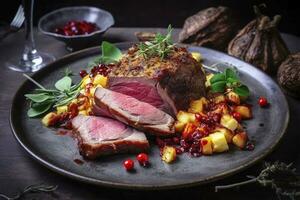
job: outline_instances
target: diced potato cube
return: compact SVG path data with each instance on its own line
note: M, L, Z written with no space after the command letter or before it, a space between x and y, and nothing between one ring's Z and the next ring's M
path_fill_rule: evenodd
M209 74L206 76L206 80L205 85L207 87L211 86L210 79L215 75L213 74Z
M58 114L64 113L68 111L68 106L64 105L66 106L60 106L56 107L57 113Z
M234 109L234 111L240 113L240 114L243 120L244 119L248 119L252 118L252 116L251 109L249 107L245 106L236 106Z
M52 112L49 113L42 118L42 123L43 125L49 127L47 126L51 126L55 124L58 118L57 119L58 115L56 113Z
M222 116L220 122L220 124L226 128L231 129L229 130L233 131L238 127L238 123L236 119L234 119L231 115L227 114L226 114Z
M86 75L82 80L81 86L79 87L84 88L87 84L92 83L92 81L90 77L88 76L90 75Z
M182 111L179 111L177 114L177 120L184 123L193 122L195 121L195 114Z
M234 136L232 140L233 141L233 145L234 144L238 147L242 149L244 148L247 142L248 138L246 132L240 132L238 133Z
M227 100L235 104L239 105L240 103L240 99L239 95L235 93L232 91L231 91L227 93L226 96Z
M209 136L207 137L202 138L200 144L202 149L202 153L205 155L211 155L213 153L212 144L211 138Z
M95 85L99 85L103 87L106 87L107 83L107 79L108 81L107 77L103 76L99 74L98 74L94 77L93 84Z
M163 161L167 163L170 163L176 160L176 149L173 147L169 146L165 146L163 149L162 158Z
M176 121L175 126L175 131L178 132L178 133L183 131L186 125L187 124L179 121Z
M211 139L213 150L213 152L223 152L229 150L229 148L225 137L223 133L219 132L216 132L209 135L209 136Z
M197 127L192 123L187 123L182 133L182 137L186 139L187 138L195 131Z
M201 99L197 100L191 101L190 106L188 110L188 112L194 113L198 113L203 112L204 107L207 103L207 99L203 97Z
M221 95L219 95L215 97L214 98L213 100L215 104L221 103L226 101L225 97L222 93Z
M214 132L219 132L223 133L228 144L232 143L232 139L234 135L234 133L230 130L226 128L216 128Z
M192 57L198 62L200 62L202 59L202 57L200 53L198 52L191 52Z

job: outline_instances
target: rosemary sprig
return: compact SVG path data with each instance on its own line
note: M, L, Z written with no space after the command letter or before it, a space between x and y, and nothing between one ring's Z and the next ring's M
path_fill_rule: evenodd
M158 33L156 34L154 39L151 41L142 42L139 44L138 45L138 54L143 56L145 58L153 57L154 56L158 56L162 59L164 58L172 51L175 44L172 43L171 34L172 36L172 29L170 24L168 27L167 34L165 35Z
M292 168L292 164L286 164L282 162L277 161L272 164L266 162L263 169L257 177L253 176L246 176L251 179L245 181L228 185L218 186L215 187L215 191L217 192L220 190L233 188L253 183L257 183L261 186L266 187L270 187L275 190L278 199L281 199L281 197L288 197L292 200L295 200L296 197L300 196L300 176L296 173L296 169Z
M21 199L25 195L31 193L35 193L46 192L46 193L55 191L58 187L56 184L56 186L41 184L37 184L35 185L31 185L26 187L25 189L14 196L12 197L8 197L8 196L4 194L0 194L0 198L1 197L6 200L16 200Z

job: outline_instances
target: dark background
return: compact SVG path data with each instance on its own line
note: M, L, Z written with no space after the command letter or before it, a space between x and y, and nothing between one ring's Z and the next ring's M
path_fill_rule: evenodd
M116 21L115 26L118 27L167 27L169 23L174 27L181 28L186 18L200 10L208 7L222 5L230 7L235 11L240 22L244 24L251 20L254 16L252 6L256 4L266 3L267 7L264 12L271 16L278 14L282 14L282 20L279 26L280 31L293 34L300 36L300 14L300 10L297 5L297 1L285 0L263 0L265 1L257 0L177 0L111 0L35 0L35 7L34 20L36 25L39 18L50 11L66 6L87 5L99 7L110 11L113 15ZM4 21L9 22L13 17L21 1L22 0L9 0L0 6L0 21Z

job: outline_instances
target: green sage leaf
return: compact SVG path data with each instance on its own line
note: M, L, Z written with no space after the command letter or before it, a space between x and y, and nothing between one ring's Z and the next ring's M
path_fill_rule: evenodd
M225 80L225 75L221 73L217 74L216 74L210 79L210 83L213 84L220 81L225 81L226 79Z
M216 82L212 84L211 85L211 91L214 92L224 92L226 86L226 82L224 81L220 81Z
M25 94L24 96L34 102L41 103L39 102L43 102L49 99L50 97L48 94L44 93L38 93L36 94Z
M64 77L56 82L55 85L56 88L61 91L66 91L70 90L72 82L72 79L70 77L66 76L64 76Z
M234 92L240 96L246 97L250 95L250 93L249 89L246 85L242 85L238 87L234 87L233 90Z
M225 71L226 80L228 80L230 78L232 80L238 81L238 78L236 73L233 69L229 68L226 68Z
M102 60L104 57L106 61L119 61L122 57L122 53L120 49L119 49L114 45L108 42L104 41L103 40L101 47L102 45ZM106 63L108 62L104 62Z
M38 106L32 107L27 111L27 115L30 117L36 117L46 112L51 109L51 108L53 104L54 103L49 103L47 104L41 104Z

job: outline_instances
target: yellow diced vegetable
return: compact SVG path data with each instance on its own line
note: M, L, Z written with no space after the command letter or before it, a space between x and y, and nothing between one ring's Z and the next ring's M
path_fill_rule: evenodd
M187 124L179 121L176 121L175 126L175 131L179 133L183 131L186 125Z
M79 114L87 116L88 114L87 110L83 110L79 111Z
M42 118L42 123L43 125L48 127L49 126L54 125L52 124L54 119L55 118L57 117L57 114L53 112L51 112L49 113Z
M226 128L217 128L213 131L216 132L218 132L223 133L228 144L231 143L232 143L232 139L234 135L234 133L230 130Z
M98 74L94 77L93 84L95 85L99 85L103 87L106 87L107 83L107 79L108 81L107 77L103 76L99 74Z
M229 148L225 137L223 133L219 132L215 132L217 133L213 133L208 136L212 139L211 140L213 149L213 152L223 152L229 150Z
M82 80L81 86L79 87L84 88L87 84L92 83L92 81L90 77L88 76L90 75L86 75Z
M196 100L191 101L190 106L188 110L188 112L194 113L198 113L203 112L204 107L207 103L207 99L204 97L200 98L202 99Z
M240 99L239 95L232 91L231 91L227 93L226 96L227 100L238 105L240 104Z
M238 147L242 149L244 148L247 142L248 138L246 133L245 132L242 132L238 133L234 136L232 140L233 141L233 145L234 144Z
M177 120L181 122L186 124L186 123L190 122L194 122L195 120L195 114L182 111L179 111L177 114Z
M173 147L169 146L165 146L163 149L162 158L163 161L167 163L170 163L176 160L176 149Z
M222 94L219 95L215 97L214 97L213 101L215 102L213 103L217 103L215 104L221 103L226 101L225 96Z
M198 62L200 62L202 59L202 57L200 53L198 52L191 52L193 58Z
M64 105L66 106L60 106L56 107L57 113L58 114L64 113L68 111L68 106Z
M238 127L238 123L231 115L227 114L226 114L222 116L221 119L220 124L226 128L231 129L229 130L233 131Z
M201 144L202 152L204 155L209 155L213 153L212 144L211 138L209 136L207 137L202 138L200 144Z
M244 119L248 119L252 118L252 114L250 108L246 106L236 106L234 110L236 112L240 113L240 114L243 120Z

